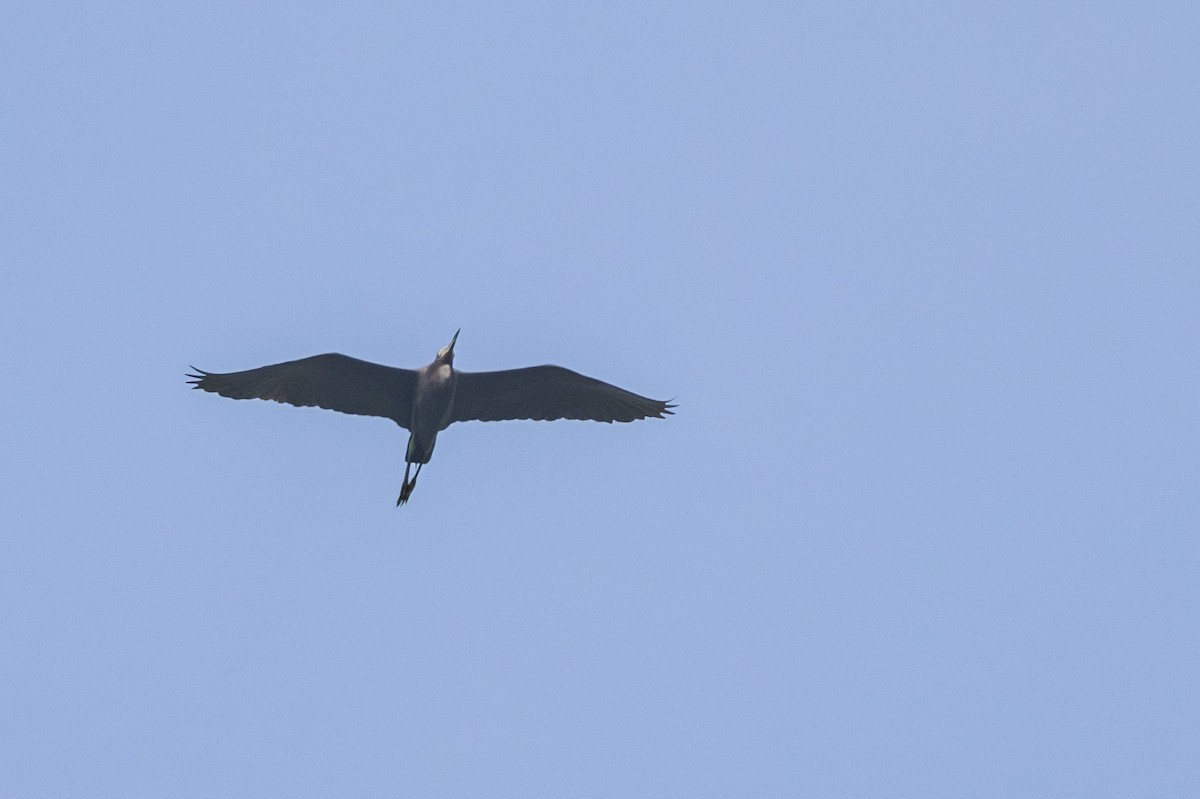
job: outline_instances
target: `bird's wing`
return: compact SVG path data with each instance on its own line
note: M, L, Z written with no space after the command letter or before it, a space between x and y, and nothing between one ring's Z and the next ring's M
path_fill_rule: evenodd
M675 406L666 402L650 399L558 366L547 365L519 369L479 373L459 372L455 394L451 421L529 419L536 420L573 419L609 422L627 422L649 417L664 418Z
M390 418L407 429L417 372L367 362L339 354L325 354L234 373L211 373L195 369L196 374L188 374L193 387L235 399L259 398L300 406L315 406L345 413Z

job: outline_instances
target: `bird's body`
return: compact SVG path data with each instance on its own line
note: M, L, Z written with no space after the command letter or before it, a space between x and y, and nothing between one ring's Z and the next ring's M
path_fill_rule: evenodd
M236 399L262 398L299 406L315 406L352 414L388 417L409 431L405 477L397 504L405 504L414 487L422 466L431 460L438 433L455 421L521 419L549 420L562 418L626 422L649 417L664 418L675 405L653 400L558 366L541 366L494 372L459 372L452 367L457 333L431 364L416 370L400 369L362 361L339 354L327 354L223 375L201 371L188 375L193 387ZM416 464L416 474L409 480L409 471Z
M450 425L457 376L450 365L436 363L418 371L410 424L410 438L406 457L410 462L422 464L428 462L432 454L438 433Z

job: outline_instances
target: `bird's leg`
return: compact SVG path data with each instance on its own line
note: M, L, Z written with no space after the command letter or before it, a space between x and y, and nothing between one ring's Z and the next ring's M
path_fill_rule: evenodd
M416 481L421 469L422 464L418 463L416 472L410 482L408 477L411 466L411 462L407 462L405 476L400 495L397 501L397 506L405 504L415 487Z
M406 469L401 491L396 504L398 507L406 503L412 490L409 481L409 472L411 468L411 462L406 462Z

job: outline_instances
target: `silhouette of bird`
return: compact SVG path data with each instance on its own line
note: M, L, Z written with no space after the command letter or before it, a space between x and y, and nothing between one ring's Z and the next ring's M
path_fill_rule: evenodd
M396 506L407 503L422 468L432 456L438 433L454 422L471 421L579 419L606 422L625 422L673 414L674 404L645 397L559 366L547 365L491 372L463 372L453 369L454 350L459 330L429 365L414 370L391 367L332 353L231 373L213 373L193 368L188 381L195 388L235 399L259 398L299 406L314 406L350 414L389 418L409 431L405 475ZM410 481L409 474L414 463L417 468Z

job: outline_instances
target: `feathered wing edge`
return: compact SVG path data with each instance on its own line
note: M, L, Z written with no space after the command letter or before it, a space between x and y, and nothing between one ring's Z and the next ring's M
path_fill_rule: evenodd
M319 407L344 413L389 418L407 429L416 379L416 371L375 364L335 353L330 353L233 373L213 373L191 367L194 373L186 375L193 387L234 399L263 399L304 407Z
M565 419L591 420L605 422L628 422L646 418L662 418L673 413L674 403L648 398L559 366L547 365L492 372L459 372L451 421L494 421L516 419L546 420Z

